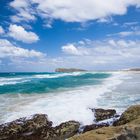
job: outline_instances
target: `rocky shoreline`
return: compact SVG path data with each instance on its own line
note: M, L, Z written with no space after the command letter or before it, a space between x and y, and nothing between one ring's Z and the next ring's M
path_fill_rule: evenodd
M79 122L74 121L74 120L62 123L59 126L53 127L52 123L49 119L48 121L48 116L45 114L36 114L29 118L21 118L11 122L0 125L0 140L63 140L67 139L72 140L140 140L140 105L130 106L121 116L118 115L114 109L107 109L107 110L99 108L97 109L91 109L91 110L95 116L96 119L95 119L93 124L81 127ZM109 120L110 119L113 121L106 121L104 120Z

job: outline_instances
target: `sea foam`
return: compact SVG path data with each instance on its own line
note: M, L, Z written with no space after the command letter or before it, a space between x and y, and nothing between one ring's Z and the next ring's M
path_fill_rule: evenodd
M7 85L13 85L19 83L23 83L29 81L29 80L22 78L0 78L0 86Z
M84 86L76 88L70 89L67 91L48 94L43 93L45 94L38 95L40 94L34 94L34 96L25 95L21 95L20 99L18 96L19 101L16 98L16 107L15 104L14 104L10 106L11 111L7 112L3 117L3 120L6 122L11 121L20 117L22 117L32 115L36 113L43 113L47 114L50 120L53 121L54 125L57 125L63 122L71 120L79 121L82 125L85 125L92 124L94 120L94 115L90 108L94 108L99 107L98 104L98 100L101 100L101 96L106 93L112 91L118 85L122 82L120 79L120 74L116 73L113 73L111 78L104 79L102 83L100 85L96 85Z

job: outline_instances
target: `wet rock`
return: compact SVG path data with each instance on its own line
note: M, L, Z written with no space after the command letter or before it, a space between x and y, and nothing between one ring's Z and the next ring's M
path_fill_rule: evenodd
M118 135L114 137L114 139L119 140L140 140L140 126L136 125L129 125L131 126L127 125L126 125L120 133L121 134L116 134Z
M140 140L140 105L135 105L137 106L132 106L125 111L122 115L119 121L118 121L120 125L121 122L121 125L115 126L104 127L94 130L89 131L85 133L78 135L74 135L76 136L72 137L69 139L67 140ZM123 124L124 123L126 124Z
M130 107L121 115L121 116L119 120L115 121L113 124L114 126L121 125L125 124L133 120L138 118L140 115L140 105L135 105Z
M78 132L80 125L80 123L75 121L71 121L63 123L58 126L54 128L56 132L59 137L60 140L62 140L70 137L74 135Z
M69 140L140 140L140 125L134 124L133 122L131 123L126 125L118 126L113 127L113 126L108 127L104 127L96 130L92 130L85 133L79 135L75 135L75 136L68 139ZM140 119L139 120L140 122Z
M95 124L89 125L84 126L83 133L85 133L85 132L93 130L104 127L108 127L110 125L107 123L103 123L99 124Z
M116 110L112 109L106 109L108 110L102 109L92 109L92 111L93 111L95 115L96 121L100 121L105 120L110 118L115 117L116 113Z
M80 125L79 122L71 121L63 123L56 127L52 127L52 122L48 120L47 115L43 114L37 114L29 118L21 118L6 124L0 125L0 140L63 140L72 136L76 134L78 131Z
M38 129L40 129L45 126L47 127L51 127L52 126L52 122L48 121L48 119L46 115L44 114L37 114L33 116L31 117L33 118L21 118L16 120L12 122L1 125L0 126L0 139L6 139L12 137L17 137L21 135L23 136L28 135L34 134Z
M119 115L116 114L116 110L112 109L106 109L108 110L102 109L91 109L94 113L96 119L94 120L100 123L98 123L89 125L87 125L83 127L83 133L87 132L88 131L93 130L104 127L107 127L113 124L114 120L118 119ZM108 119L113 119L111 120L106 120ZM102 121L107 121L105 122L100 122Z

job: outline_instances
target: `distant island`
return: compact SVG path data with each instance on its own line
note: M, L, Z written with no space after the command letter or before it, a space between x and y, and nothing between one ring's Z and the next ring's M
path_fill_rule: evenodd
M140 68L132 68L124 70L125 71L140 71Z
M140 68L131 68L133 69L129 69L129 71L140 71Z
M73 68L58 68L54 70L56 71L54 72L83 72L87 70Z

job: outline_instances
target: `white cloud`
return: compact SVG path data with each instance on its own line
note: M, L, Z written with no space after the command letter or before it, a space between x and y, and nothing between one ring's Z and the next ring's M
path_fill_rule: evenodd
M76 46L73 44L68 44L64 46L61 47L62 51L67 54L72 55L88 55L89 53L87 48L83 47L80 46L85 45L84 42L80 41L77 43L80 45Z
M79 53L76 47L72 44L67 44L69 45L62 46L62 50L63 52L68 54L79 55Z
M5 32L2 26L0 26L0 34L4 34Z
M11 2L10 5L11 7L16 8L14 9L18 11L17 15L11 16L11 20L14 22L29 21L37 20L36 19L35 15L34 17L35 12L34 11L30 6L30 1L26 0L15 0Z
M18 11L18 13L19 14L15 15L26 20L35 20L35 15L38 15L46 19L50 18L51 19L60 19L67 22L83 22L91 20L102 19L104 19L113 15L122 15L126 13L129 6L134 6L139 7L140 5L140 0L108 0L108 2L106 2L102 0L88 0L84 1L78 0L45 0L47 1L41 0L15 0L10 3L10 5ZM23 13L25 12L26 14L22 14L23 11ZM26 15L28 13L29 14L28 16ZM23 10L22 12L20 11Z
M101 18L98 20L96 21L99 23L109 23L113 22L113 20L111 17L104 17L106 18ZM114 24L115 23L113 23L113 24Z
M14 25L10 25L9 27L9 31L8 35L13 38L19 41L25 42L26 43L30 43L37 42L39 39L39 37L34 33L30 31L26 31L22 26Z
M26 0L15 0L11 2L10 5L11 6L17 9L24 8L24 7L28 7L29 5L28 1Z
M32 21L36 19L34 15L29 14L28 12L24 10L20 10L20 13L17 15L11 16L11 20L14 22L18 22L16 23L23 21L27 21L27 22L31 20L32 20Z
M68 44L61 47L63 53L73 56L79 56L77 55L84 56L107 56L112 55L113 58L113 55L119 55L123 53L125 51L126 53L131 51L132 50L137 47L138 50L140 50L139 47L140 47L139 45L140 41L125 40L121 39L117 40L109 39L108 40L96 41L89 40L81 41L78 42L73 44ZM81 43L82 41L82 45ZM129 51L126 51L127 50Z
M139 22L126 22L121 26L126 27L128 27L135 26L139 24Z
M64 46L62 46L62 51L65 53L73 55L82 55L82 53L72 44L68 44Z
M25 48L18 47L12 44L12 43L5 39L0 39L0 58L10 58L14 57L23 58L41 58L45 56L43 53L33 50L23 49Z
M140 34L140 30L138 29L139 30L135 30L129 31L130 30L124 31L122 31L117 33L111 34L106 35L110 37L115 36L123 37L134 36L139 36Z
M10 58L11 62L9 67L10 71L11 69L21 71L43 71L54 70L55 68L62 67L69 67L67 68L73 67L86 69L95 70L99 70L120 69L132 67L138 67L140 66L139 61L140 63L140 41L138 40L132 41L134 40L118 40L114 39L96 40L97 41L93 40L85 39L87 40L82 40L71 44L69 48L76 48L76 53L72 53L75 52L75 49L67 49L69 51L65 52L64 51L62 46L62 52L66 54L63 55L54 57L42 57L45 55L41 53L37 51L36 50L33 54L33 51L17 47L6 40L0 40L0 59L9 58ZM33 57L38 58L38 59L33 60L32 56ZM7 66L5 70L7 70L8 66ZM67 46L69 45L64 45ZM85 52L87 53L82 53Z
M140 35L140 31L124 31L117 34L121 36L122 36L122 37L135 35Z
M67 66L72 66L73 61L74 62L77 62L76 66L85 68L87 67L94 68L92 67L103 69L106 67L106 68L110 69L115 68L113 69L120 68L125 68L129 66L135 65L137 64L138 66L140 59L140 54L139 56L140 50L140 41L124 40L120 40L106 39L106 40L99 41L101 40L94 41L90 40L84 40L81 47L79 47L79 41L78 43L74 43L74 45L76 49L76 53L71 52L68 48L68 52L65 52L67 55L69 51L69 55L65 56L63 59L63 64L67 64ZM80 55L81 56L77 55L77 51L79 55L80 51L81 52L89 52L85 54L87 55L81 53ZM62 49L63 53L64 52L63 50L63 46Z

